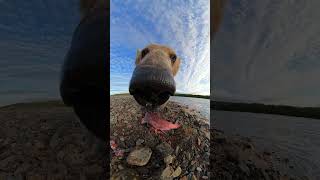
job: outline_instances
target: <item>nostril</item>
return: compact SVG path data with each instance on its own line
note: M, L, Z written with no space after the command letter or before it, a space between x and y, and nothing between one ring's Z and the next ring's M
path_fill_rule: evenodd
M158 96L158 103L161 104L162 104L168 100L172 94L169 92L162 92L164 93L160 93Z
M158 106L164 104L170 97L170 95L173 95L175 91L175 83L173 77L169 71L157 68L143 67L138 66L134 71L133 75L130 81L129 90L130 94L134 96L135 100L141 105L145 105L149 103L153 104L154 106Z
M169 98L171 94L168 92L164 92L162 93L161 93L157 96L161 99L164 99Z

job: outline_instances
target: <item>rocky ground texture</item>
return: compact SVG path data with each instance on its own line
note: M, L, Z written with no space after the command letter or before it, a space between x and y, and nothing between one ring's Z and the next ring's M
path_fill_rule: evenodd
M106 173L104 172L107 166L107 154L105 150L106 146L104 142L99 141L83 127L71 109L58 102L45 102L43 103L30 103L13 105L0 108L0 180L43 180L47 179L54 180L68 179L72 180L101 179L105 179Z
M130 96L111 96L111 111L110 118L111 142L107 146L110 150L110 154L107 154L106 143L99 141L82 126L71 108L65 107L61 102L50 102L18 104L0 108L0 180L24 179L29 180L56 179L85 180L106 179L106 170L109 165L111 172L111 179L117 180L128 179L178 179L185 180L208 179L222 180L241 179L280 179L284 180L295 179L307 179L305 178L291 177L282 169L278 170L279 158L272 153L258 151L250 139L238 136L226 136L223 132L213 129L209 130L209 121L198 112L183 105L173 102L169 102L163 107L159 109L160 115L167 120L181 124L180 128L170 131L165 134L157 134L149 128L148 124L141 124L141 120L144 115L145 109L141 108ZM111 157L111 161L108 165L108 157Z
M161 134L157 134L146 124L140 124L145 112L146 111L129 96L112 96L111 101L111 112L110 116L111 122L111 146L116 144L111 150L111 179L188 179L209 179L209 174L208 170L210 150L209 143L210 136L208 120L203 117L196 111L173 102L169 102L163 107L159 109L161 117L174 123L179 123L183 127Z
M197 111L181 104L174 102L169 102L159 110L162 117L172 122L177 122L183 126L171 131L162 136L149 130L148 125L141 124L141 120L144 116L146 110L142 108L129 96L112 96L110 101L111 105L111 141L110 145L111 161L111 179L176 179L187 180L206 179L225 180L268 179L272 180L307 179L305 178L293 177L287 174L288 171L278 168L281 163L278 158L272 153L258 151L251 140L247 138L238 136L227 136L222 132L213 128L209 128L209 120L200 115Z

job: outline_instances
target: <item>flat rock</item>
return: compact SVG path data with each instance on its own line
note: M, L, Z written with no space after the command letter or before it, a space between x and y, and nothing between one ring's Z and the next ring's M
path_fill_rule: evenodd
M172 174L172 178L173 176L174 178L180 176L180 175L182 171L181 167L179 165Z
M172 175L174 171L174 170L171 166L167 166L162 172L160 179L164 180L168 180L173 179Z
M147 164L148 163L150 159L152 154L152 150L148 147L137 147L131 152L130 153L127 158L127 163L131 165L139 166L143 166Z

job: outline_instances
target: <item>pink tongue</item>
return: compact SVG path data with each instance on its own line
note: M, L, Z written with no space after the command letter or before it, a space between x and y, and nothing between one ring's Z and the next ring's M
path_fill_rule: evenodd
M148 123L154 127L156 129L163 130L167 130L176 129L180 127L180 125L178 124L174 124L164 119L160 118L159 114L155 112L146 112L145 116L142 123Z

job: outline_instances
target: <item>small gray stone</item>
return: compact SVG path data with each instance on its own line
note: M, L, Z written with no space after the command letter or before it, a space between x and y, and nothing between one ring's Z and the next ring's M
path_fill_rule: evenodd
M136 142L136 146L142 145L144 142L144 140L142 139L138 139Z
M160 144L155 148L162 154L162 155L167 156L171 154L172 154L173 150L172 148L168 143L164 142Z
M187 155L187 159L190 161L191 159L191 155L188 151Z
M125 169L124 168L122 165L118 165L118 169L121 170Z

